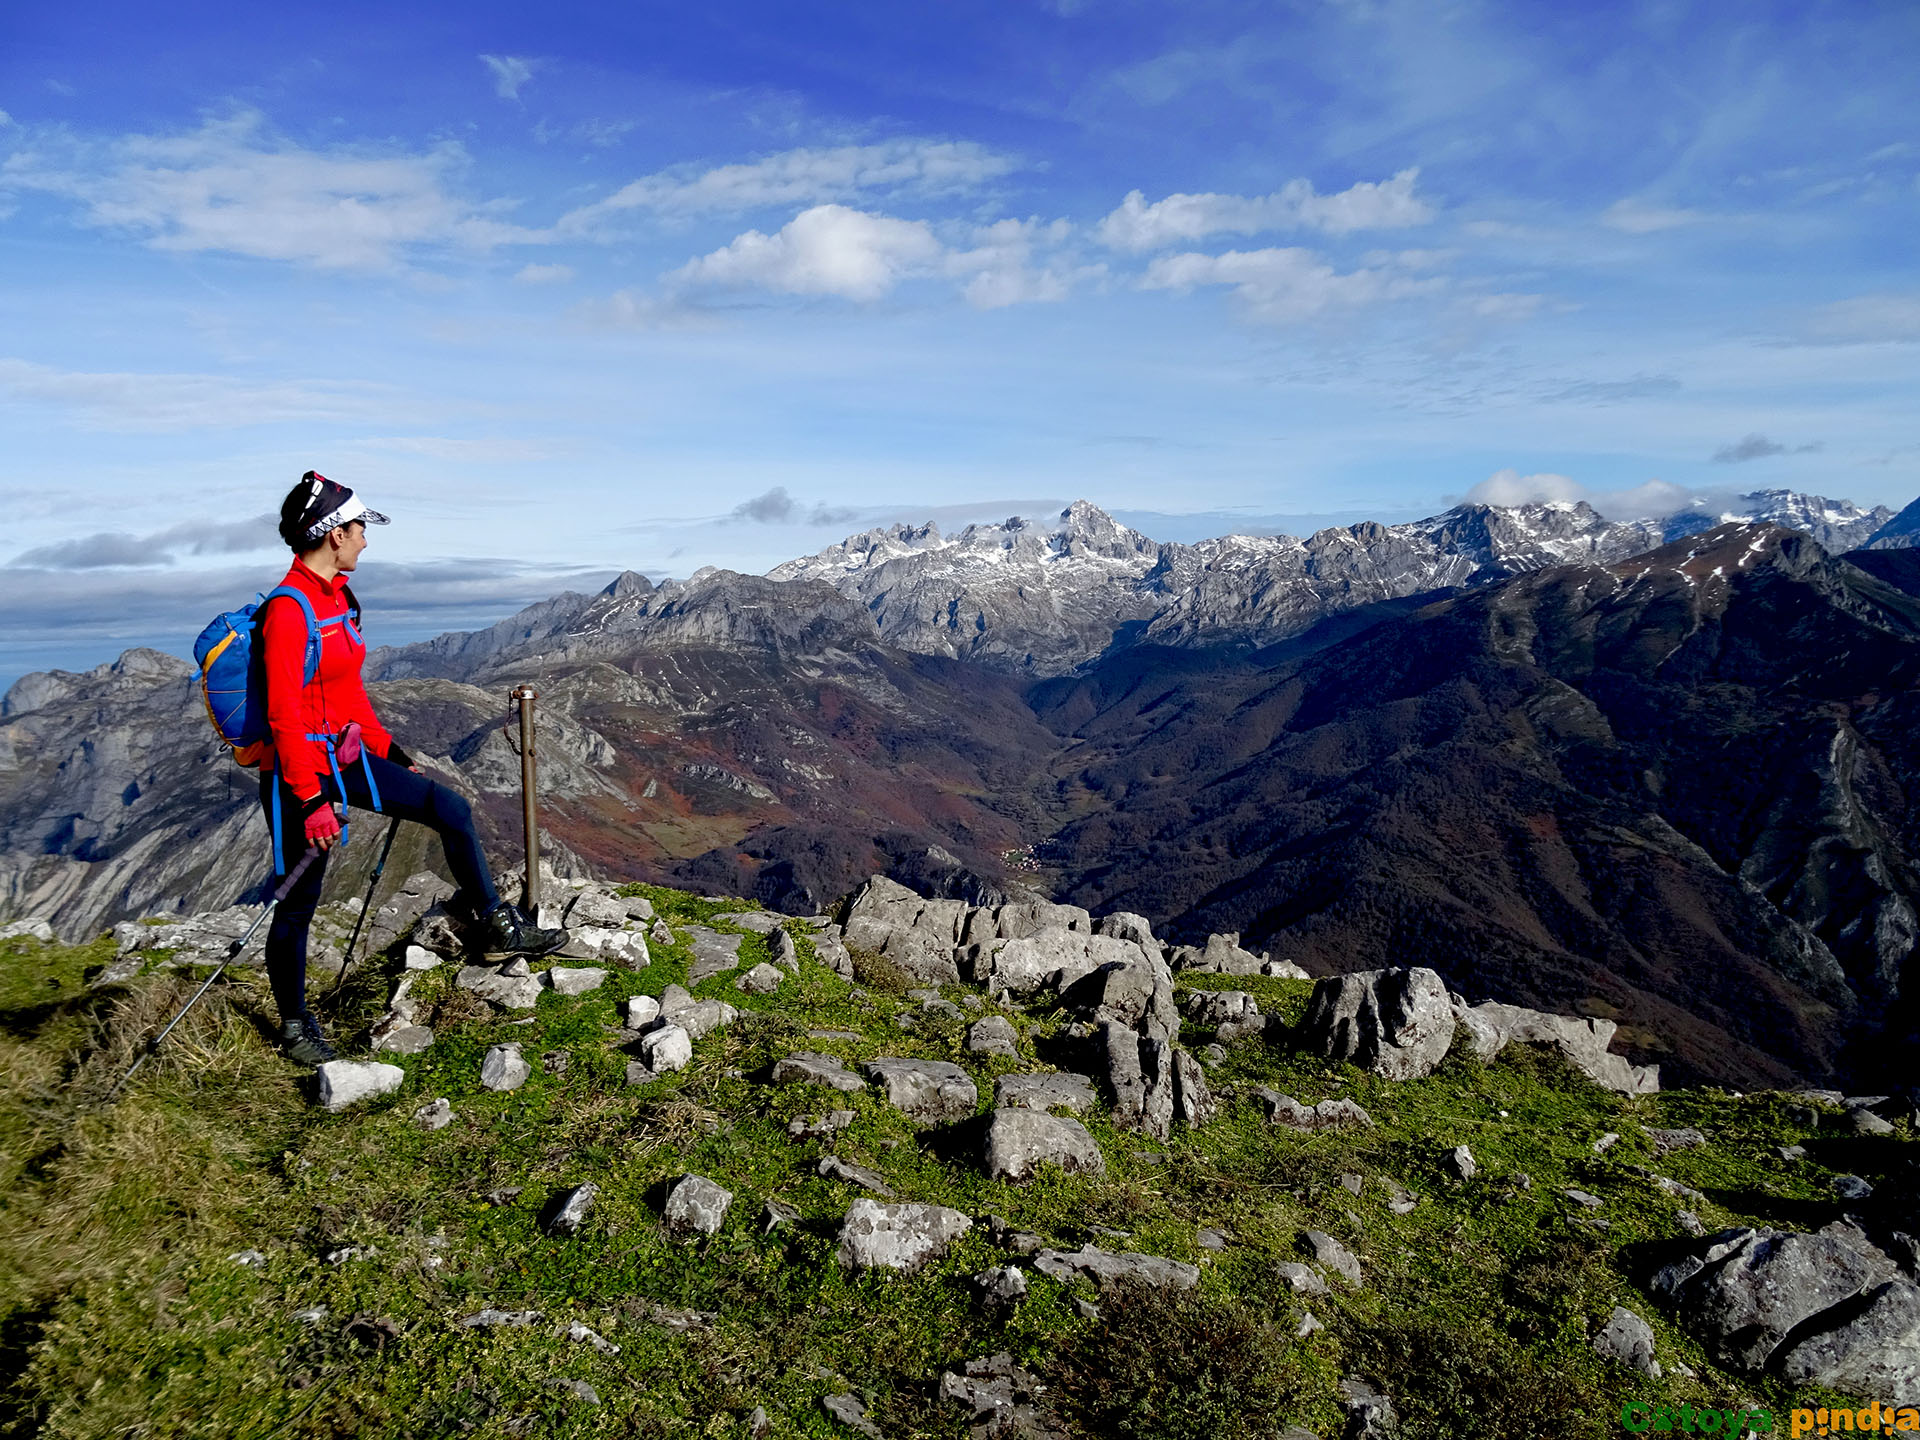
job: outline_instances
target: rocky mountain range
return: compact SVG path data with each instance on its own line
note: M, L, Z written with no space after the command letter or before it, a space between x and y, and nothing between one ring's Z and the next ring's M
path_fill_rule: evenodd
M1741 523L1661 547L1686 521L1616 523L1582 504L1459 508L1423 522L1177 545L1151 541L1081 501L1049 528L1016 520L943 538L931 525L870 532L756 578L717 570L658 585L631 573L594 595L561 594L485 630L374 653L368 671L381 714L436 773L472 795L494 852L517 857L519 763L502 723L510 683L538 686L543 824L557 864L732 893L807 914L879 871L926 893L990 905L1031 890L1143 914L1178 941L1224 930L1325 973L1418 961L1477 994L1619 1019L1633 1057L1732 1082L1849 1071L1874 1049L1841 1041L1910 1026L1920 824L1910 720L1916 578L1894 516L1817 498L1764 492L1747 500L1807 528ZM0 916L40 916L73 938L141 913L216 909L252 889L265 842L251 783L202 732L186 664L138 650L92 673L26 676L0 704ZM369 846L329 876L338 894L359 887ZM432 864L431 847L410 836L409 868Z

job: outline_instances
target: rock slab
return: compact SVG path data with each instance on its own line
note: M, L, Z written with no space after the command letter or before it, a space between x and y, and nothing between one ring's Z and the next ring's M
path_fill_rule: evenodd
M862 1198L854 1202L845 1215L839 1239L838 1261L848 1269L886 1268L911 1274L942 1253L971 1229L972 1220L958 1211L935 1205L906 1203L889 1204Z

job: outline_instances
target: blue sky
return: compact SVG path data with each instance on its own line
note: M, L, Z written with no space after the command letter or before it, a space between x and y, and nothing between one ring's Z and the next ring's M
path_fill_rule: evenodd
M625 567L681 576L706 563L758 570L873 523L938 515L948 525L1087 498L1114 510L1243 520L1430 514L1509 470L1555 492L1640 497L1782 485L1898 507L1920 493L1920 282L1913 263L1920 210L1920 9L1909 3L1529 6L1338 0L1292 4L1024 3L254 7L78 3L0 10L0 466L11 524L0 540L0 681L40 664L89 665L136 641L180 648L201 614L276 578L272 537L256 521L309 465L353 485L396 522L376 535L361 588L384 640L489 621L517 604ZM1166 518L1168 535L1231 524Z

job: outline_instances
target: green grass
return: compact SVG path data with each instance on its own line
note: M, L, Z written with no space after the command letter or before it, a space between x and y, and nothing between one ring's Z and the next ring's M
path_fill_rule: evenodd
M844 1434L818 1407L827 1393L860 1393L889 1435L961 1436L965 1422L934 1395L943 1367L1003 1350L1039 1373L1082 1434L1268 1435L1284 1420L1338 1434L1337 1377L1365 1372L1395 1397L1412 1435L1613 1436L1625 1400L1821 1404L1823 1397L1719 1372L1633 1285L1633 1257L1676 1234L1676 1208L1640 1171L1654 1169L1706 1192L1705 1223L1801 1223L1833 1173L1815 1161L1780 1162L1771 1147L1801 1137L1778 1099L1693 1092L1626 1100L1596 1089L1548 1055L1515 1050L1490 1067L1455 1059L1426 1081L1397 1084L1257 1042L1238 1044L1212 1076L1217 1087L1270 1086L1307 1101L1350 1095L1379 1122L1374 1130L1309 1136L1267 1124L1249 1098L1228 1099L1215 1123L1162 1145L1089 1117L1109 1165L1105 1177L1047 1175L1026 1189L992 1182L945 1137L914 1128L878 1095L764 1085L755 1076L793 1049L952 1058L970 1069L987 1107L993 1078L1060 1044L1064 1018L1043 1008L1017 1015L1026 1061L983 1061L964 1052L965 1022L922 1014L866 956L855 987L812 961L806 927L792 921L804 968L770 997L740 995L729 971L698 988L741 1009L739 1023L697 1043L691 1068L636 1090L625 1086L619 1001L685 980L690 953L678 943L578 1000L545 994L525 1025L452 988L451 965L418 977L413 990L438 1037L394 1096L333 1117L310 1104L309 1080L271 1050L272 1004L257 970L233 971L111 1109L97 1104L141 1042L189 994L194 975L162 969L96 993L84 978L113 948L0 945L0 1376L0 1436L738 1435L757 1404L783 1436ZM966 1278L1007 1258L981 1225L920 1276L848 1276L833 1261L838 1221L860 1190L813 1173L827 1151L880 1171L900 1198L950 1205L1075 1248L1102 1227L1127 1234L1097 1241L1203 1265L1195 1296L1110 1298L1102 1322L1080 1319L1068 1288L1029 1271L1031 1295L1009 1314L981 1309ZM1652 1385L1593 1356L1585 1340L1619 1302L1653 1322L1663 1355L1698 1372ZM1303 1303L1275 1279L1308 1227L1332 1232L1361 1257L1367 1285ZM686 1172L707 1175L737 1194L721 1233L699 1244L672 1240L658 1222L664 1185ZM377 956L346 986L338 1032L358 1052L399 966ZM477 1084L485 1047L510 1039L535 1065L523 1089L495 1095ZM554 1194L591 1180L599 1200L579 1235L554 1239L538 1223ZM1298 1017L1307 983L1195 976L1196 985L1253 990L1267 1011ZM674 928L740 907L643 887ZM1713 1143L1655 1160L1640 1126L1697 1124ZM789 1139L786 1122L841 1107L858 1118L831 1141ZM1912 1142L1901 1136L1846 1151L1847 1167L1873 1178ZM483 1307L542 1312L530 1327L481 1331L457 1323ZM1469 1143L1482 1173L1465 1187L1444 1180L1439 1157ZM440 1095L456 1121L431 1135L410 1123L415 1108ZM767 1232L761 1207L774 1196L798 1208L799 1224ZM1602 1229L1561 1193L1569 1185L1603 1197ZM1389 1212L1383 1175L1422 1197L1407 1216ZM611 1356L564 1338L575 1321L621 1347ZM586 1380L603 1402L591 1407L550 1382ZM741 969L767 957L764 939L742 939ZM1218 1255L1198 1246L1202 1226L1233 1238ZM856 1030L859 1041L808 1038L818 1028ZM1294 1337L1308 1304L1326 1329ZM267 1257L257 1269L227 1258L249 1248ZM1623 1138L1602 1156L1591 1145L1610 1129Z

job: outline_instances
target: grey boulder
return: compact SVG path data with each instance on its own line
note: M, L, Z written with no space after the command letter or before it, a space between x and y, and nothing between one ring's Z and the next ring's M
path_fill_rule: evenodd
M1009 1019L1000 1015L989 1015L974 1023L967 1032L966 1047L970 1053L991 1055L1017 1059L1019 1054L1017 1045L1018 1037L1016 1029Z
M533 1008L537 1003L543 988L539 977L530 975L510 976L488 967L470 965L460 968L455 977L456 986L473 992L483 999L509 1009Z
M1142 1254L1118 1254L1107 1252L1089 1244L1074 1252L1045 1249L1034 1257L1034 1267L1051 1278L1066 1281L1078 1276L1102 1286L1131 1283L1175 1289L1190 1289L1197 1283L1201 1274L1197 1267L1162 1257Z
M996 1109L988 1126L985 1150L985 1167L990 1178L1020 1183L1033 1179L1044 1165L1055 1165L1067 1173L1105 1174L1104 1158L1090 1133L1077 1121L1027 1109Z
M397 1066L373 1061L355 1060L333 1060L317 1066L318 1100L322 1107L331 1112L339 1112L356 1103L392 1093L400 1088L405 1078L405 1071Z
M594 1203L599 1189L595 1184L588 1182L565 1191L557 1197L545 1226L549 1234L563 1237L575 1235L584 1223Z
M1607 1324L1593 1337L1592 1347L1597 1354L1632 1368L1648 1378L1660 1378L1662 1370L1655 1356L1655 1342L1652 1330L1645 1320L1622 1307L1615 1306Z
M768 994L777 990L785 977L784 972L772 964L762 962L749 969L735 981L736 988L745 993Z
M1347 1061L1392 1080L1418 1079L1432 1073L1446 1055L1457 1024L1445 986L1436 972L1424 967L1383 969L1326 977L1317 982L1297 1033L1302 1047L1330 1059Z
M771 1080L777 1084L815 1084L850 1093L866 1089L866 1082L847 1070L838 1058L812 1052L799 1052L776 1061L771 1071Z
M483 1087L494 1091L509 1091L519 1088L531 1076L531 1067L524 1058L518 1044L509 1043L490 1047L484 1054L479 1077Z
M1075 1114L1083 1113L1093 1105L1095 1098L1093 1083L1088 1077L1067 1072L1001 1075L994 1084L994 1104L997 1109L1017 1108L1039 1111L1065 1110Z
M848 1269L882 1268L911 1273L945 1252L948 1247L967 1233L973 1223L966 1215L946 1207L924 1204L888 1204L863 1198L855 1201L846 1214L839 1237L838 1259Z
M679 1235L714 1235L720 1229L734 1195L711 1180L697 1175L687 1175L674 1184L667 1195L664 1216L668 1230Z
M599 988L604 982L608 972L601 968L556 966L546 972L547 982L556 993L567 996L577 996Z
M961 1067L950 1062L896 1057L878 1057L862 1067L871 1078L881 1083L888 1102L916 1121L931 1124L961 1119L973 1113L978 1104L978 1091L973 1081Z
M1576 1069L1603 1087L1628 1096L1659 1091L1658 1066L1637 1066L1607 1049L1619 1028L1610 1020L1556 1015L1493 1001L1470 1007L1455 996L1454 1011L1465 1033L1468 1046L1483 1060L1490 1060L1509 1044L1531 1044L1556 1050Z

